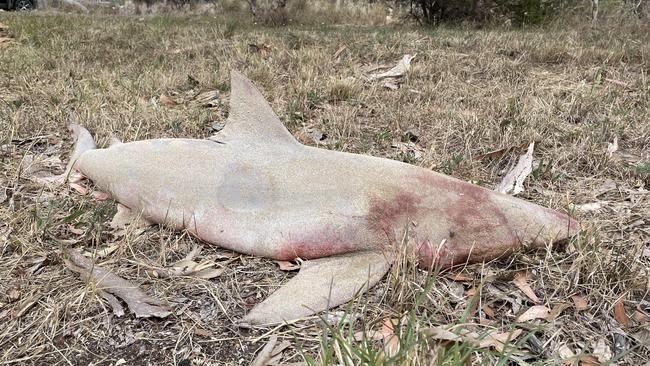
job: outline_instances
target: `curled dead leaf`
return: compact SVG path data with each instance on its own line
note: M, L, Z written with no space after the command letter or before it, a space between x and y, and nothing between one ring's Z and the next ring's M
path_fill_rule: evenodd
M550 314L550 309L545 306L541 305L537 305L531 307L522 314L515 320L518 322L524 322L536 319L542 319L546 320Z
M629 326L629 318L625 311L623 298L621 298L615 303L614 308L614 317L619 324L620 324L622 328L628 328Z
M160 105L167 107L173 107L178 105L179 104L170 97L164 94L161 94L158 99Z
M530 272L523 270L525 271L519 271L515 274L515 278L512 282L530 299L535 303L541 302L532 289L528 282L531 278Z
M582 297L577 295L573 295L575 296L571 296L574 306L577 311L583 311L588 309L588 304L586 300Z
M511 332L497 333L496 334L492 333L488 334L484 339L479 341L478 348L494 348L499 352L503 352L507 344L511 342L520 336L523 330L517 329Z
M393 357L399 352L400 346L400 341L394 331L395 321L387 317L382 324L382 333L384 336L383 340L384 346L384 350L385 354L389 357Z

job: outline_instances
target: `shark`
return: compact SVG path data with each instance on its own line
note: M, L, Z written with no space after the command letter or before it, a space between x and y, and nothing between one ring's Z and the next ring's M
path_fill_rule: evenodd
M292 136L255 85L241 73L232 70L229 114L223 130L208 139L162 138L121 143L117 141L106 148L97 148L92 135L81 125L70 125L76 143L66 173L87 178L121 205L151 222L188 232L202 241L244 254L286 261L298 259L304 260L298 273L239 320L241 326L272 325L306 317L343 304L378 283L386 274L400 251L406 251L425 269L450 267L502 258L520 250L532 250L568 240L580 231L579 223L566 214L417 166L385 158L329 150L303 145Z

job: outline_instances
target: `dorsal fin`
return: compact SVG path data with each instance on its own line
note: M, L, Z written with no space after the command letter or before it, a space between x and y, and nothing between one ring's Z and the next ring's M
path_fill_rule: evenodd
M263 139L267 141L271 140L275 143L297 143L297 142L279 119L261 93L249 79L239 72L231 70L231 85L230 108L229 116L226 125L222 131L215 137L219 140L231 140L248 138L253 139Z

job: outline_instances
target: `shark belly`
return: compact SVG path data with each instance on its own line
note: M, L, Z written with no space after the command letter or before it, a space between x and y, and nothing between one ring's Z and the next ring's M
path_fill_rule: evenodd
M334 196L327 191L334 189L331 182L319 180L318 174L311 176L304 168L305 164L297 163L290 152L267 151L262 147L257 148L257 153L251 154L250 146L238 148L237 144L225 145L205 140L179 139L159 139L127 143L104 149L87 151L80 159L77 168L123 205L141 214L150 221L176 229L185 229L204 241L243 253L290 261L297 257L309 259L351 252L370 248L378 242L375 232L368 229L362 213L365 206L361 195L354 194ZM311 180L313 185L305 185L305 180Z

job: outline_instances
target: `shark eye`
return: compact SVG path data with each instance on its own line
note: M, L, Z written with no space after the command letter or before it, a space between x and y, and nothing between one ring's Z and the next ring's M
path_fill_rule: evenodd
M455 232L451 229L449 231L449 237L452 238L455 236Z

